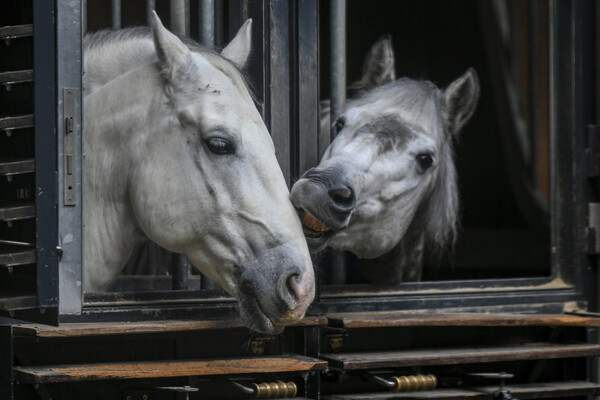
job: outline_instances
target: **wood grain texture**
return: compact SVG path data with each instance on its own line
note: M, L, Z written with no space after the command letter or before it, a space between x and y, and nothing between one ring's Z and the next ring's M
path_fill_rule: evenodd
M600 355L600 345L580 344L567 344L533 343L520 346L503 346L452 348L436 348L420 350L388 351L330 354L322 354L322 358L329 361L330 368L346 370L359 370L363 369L437 365L451 365L469 363L481 363L520 360L564 358L585 357Z
M175 377L265 373L284 372L294 372L327 369L327 363L321 360L300 356L272 356L274 357L250 358L237 358L202 360L139 362L128 362L93 364L22 367L14 367L15 378L20 381L33 384L44 383L71 382L104 380Z
M476 327L529 326L561 326L594 327L600 326L600 318L596 318L572 315L552 314L489 314L467 313L437 314L409 314L401 312L374 312L370 313L352 313L327 315L333 324L349 328L396 327L454 326Z
M236 318L229 319L209 320L174 320L162 321L128 322L88 323L64 323L57 327L35 324L27 324L15 325L13 331L15 336L20 336L44 338L78 337L135 334L181 332L235 328L241 328L245 326L241 320ZM307 317L290 326L324 326L327 322L326 317Z
M484 387L476 387L456 389L441 389L430 391L403 393L375 392L356 394L346 394L328 395L322 396L322 400L345 400L408 399L427 399L450 400L469 398L469 399L494 400L493 393L498 390L498 386L486 386ZM512 395L520 399L556 398L565 397L571 397L591 395L596 395L600 393L600 385L582 381L569 381L561 382L508 385L506 389L510 390Z

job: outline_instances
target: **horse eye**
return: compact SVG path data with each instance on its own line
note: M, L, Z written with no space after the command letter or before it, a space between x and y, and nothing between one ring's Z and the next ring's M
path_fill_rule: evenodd
M235 150L232 144L227 140L223 138L218 137L214 137L207 140L206 142L209 149L212 152L219 155L234 154Z
M423 171L428 169L432 166L433 162L433 158L431 154L424 153L422 154L417 155L416 159L420 167Z
M334 122L333 126L335 135L336 134L337 134L344 128L345 124L345 119L344 117L340 117Z

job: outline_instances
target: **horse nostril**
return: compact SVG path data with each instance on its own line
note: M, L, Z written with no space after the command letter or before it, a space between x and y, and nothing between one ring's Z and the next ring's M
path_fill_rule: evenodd
M298 301L299 296L298 292L299 284L299 274L291 274L287 281L287 286L288 292L294 301Z
M345 186L334 188L329 190L328 193L331 199L335 202L337 206L340 206L344 208L353 208L355 204L355 199L354 192L351 187Z

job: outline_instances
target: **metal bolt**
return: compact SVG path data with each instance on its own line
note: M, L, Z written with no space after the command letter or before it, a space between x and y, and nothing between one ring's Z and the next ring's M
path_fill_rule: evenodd
M132 399L131 395L127 395L126 398L126 400L132 400Z
M142 397L143 400L148 400L148 395L146 394L145 393Z

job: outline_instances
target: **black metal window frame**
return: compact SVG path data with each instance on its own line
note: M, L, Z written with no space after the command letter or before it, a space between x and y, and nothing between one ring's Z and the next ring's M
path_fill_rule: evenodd
M585 308L593 293L594 276L590 269L592 261L586 253L587 204L592 197L587 181L585 152L587 125L592 122L594 98L594 42L591 33L595 25L593 0L566 2L552 0L551 5L551 79L552 247L552 273L551 277L406 283L392 289L366 285L322 287L311 312L320 313L354 311L471 309L501 308L507 311L562 312L566 304ZM217 317L236 314L236 302L208 290L198 299L199 292L182 291L112 296L108 294L98 302L76 303L66 312L57 317L59 298L63 303L63 288L58 296L59 251L56 247L60 234L59 183L54 171L60 171L60 162L46 149L59 147L56 131L62 130L62 113L55 111L61 97L59 88L72 84L61 80L62 61L60 48L55 47L65 33L51 18L60 2L35 2L38 20L35 24L38 33L47 28L48 35L39 35L35 47L37 59L55 59L47 69L36 68L36 156L38 164L55 168L38 168L37 186L44 185L44 195L37 196L38 218L38 305L62 321L133 319L160 318ZM319 88L318 73L319 0L247 0L229 11L229 21L241 21L247 17L254 18L254 41L257 45L250 71L261 78L254 83L267 125L273 134L279 161L289 182L302 171L317 163L319 138L318 121ZM19 315L25 319L38 310L24 312ZM75 283L67 283L77 296ZM80 65L80 59L71 65Z

